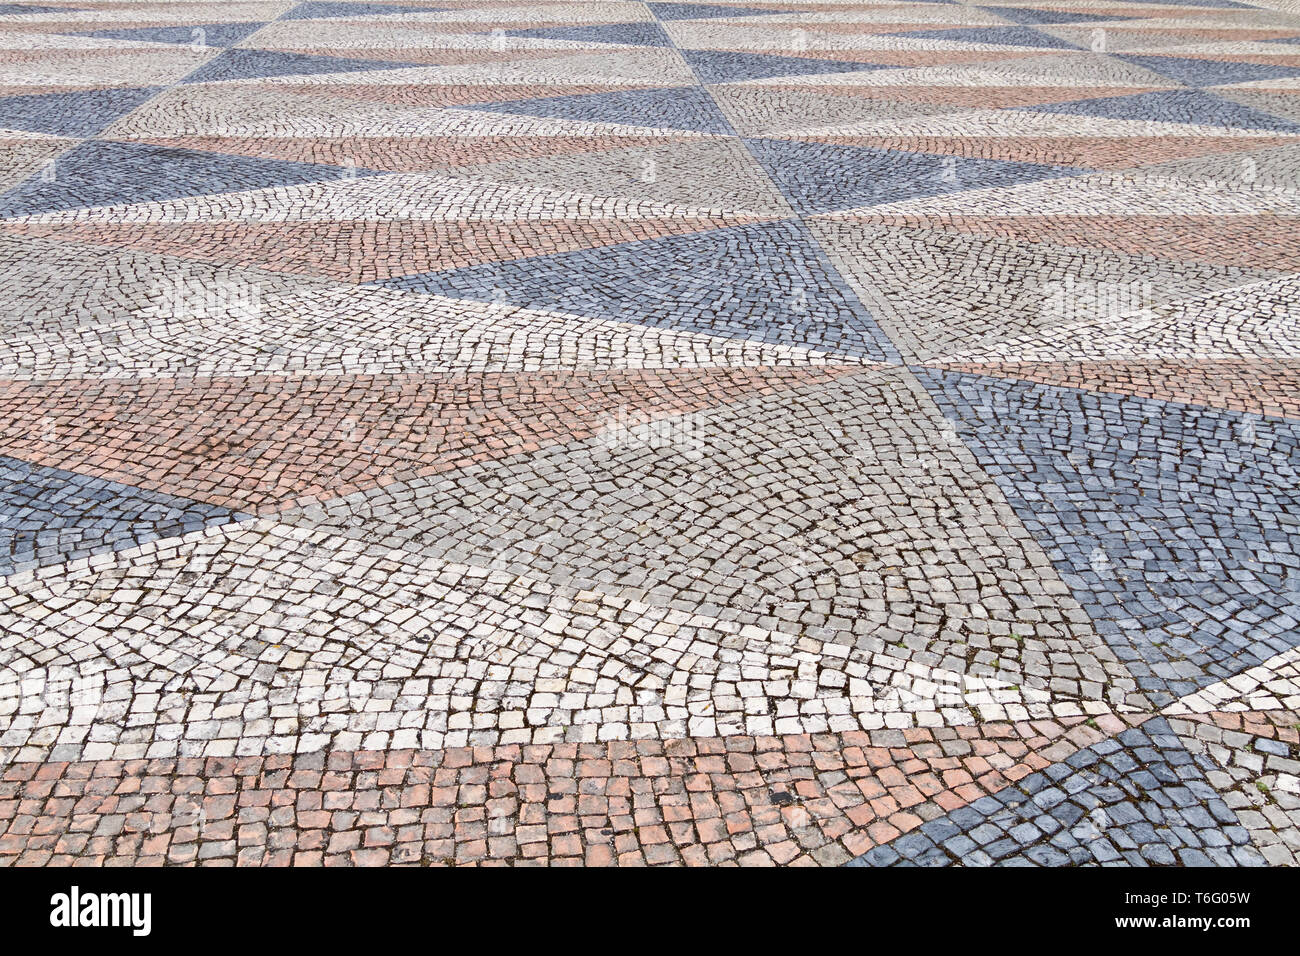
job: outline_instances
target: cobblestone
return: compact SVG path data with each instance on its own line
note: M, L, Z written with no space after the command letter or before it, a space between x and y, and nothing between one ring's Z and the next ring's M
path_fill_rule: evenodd
M0 865L1296 865L1300 856L1300 430L1300 17L1280 2L1088 3L485 2L473 0L52 5L36 0L0 6Z

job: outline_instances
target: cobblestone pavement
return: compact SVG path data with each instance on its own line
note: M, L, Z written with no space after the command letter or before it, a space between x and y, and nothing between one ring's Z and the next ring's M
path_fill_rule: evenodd
M1300 853L1300 12L1290 0L901 0L206 2L39 0L0 5L0 863L108 864L1297 865Z

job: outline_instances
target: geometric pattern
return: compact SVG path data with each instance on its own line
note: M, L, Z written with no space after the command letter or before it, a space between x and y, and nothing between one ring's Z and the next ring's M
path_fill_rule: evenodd
M927 372L923 377L986 471L998 479L1017 515L1046 547L1059 571L1143 689L1162 705L1300 643L1300 629L1286 581L1298 545L1297 529L1277 519L1300 506L1293 479L1300 428L1285 419L1261 418L1257 424L1231 412L971 376ZM1131 436L1136 440L1115 442L1111 434Z
M1124 863L1131 866L1186 865L1260 866L1266 861L1251 843L1247 831L1205 778L1205 769L1214 765L1207 757L1195 760L1164 718L1157 717L1083 750L996 793L971 803L853 861L860 864L933 866L961 862L971 865L1047 865Z
M228 510L83 475L35 465L17 459L5 458L0 460L1 496L6 514L11 519L0 532L6 548L0 558L0 568L5 574L42 565L58 565L78 557L129 547L154 539L169 538L244 517Z
M799 222L754 225L580 251L388 280L387 287L463 299L487 298L551 311L587 315L654 326L678 327L721 337L739 337L884 360L892 350L854 300L853 295L825 264L824 255ZM680 317L682 309L687 306L708 320L696 326Z
M144 4L0 3L0 864L351 864L1291 866L1300 860L1300 15L1278 2L782 2L762 0L485 4L470 0Z
M339 177L340 170L327 166L238 157L137 144L89 141L56 157L56 181L29 180L6 193L0 212L8 217L27 216L59 210L112 205L128 202L143 202L315 182Z

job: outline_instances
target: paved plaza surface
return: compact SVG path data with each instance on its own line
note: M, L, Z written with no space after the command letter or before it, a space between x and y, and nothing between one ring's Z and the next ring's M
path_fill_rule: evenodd
M0 856L2 864L1296 865L1300 857L1300 11L1292 0L943 0L662 2L38 0L0 4Z

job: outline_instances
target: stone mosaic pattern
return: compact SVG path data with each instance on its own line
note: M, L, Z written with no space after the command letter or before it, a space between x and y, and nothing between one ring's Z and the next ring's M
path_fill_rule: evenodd
M1291 866L1300 860L1300 16L1280 2L1103 0L692 2L140 2L0 4L0 863L8 865L952 865Z

